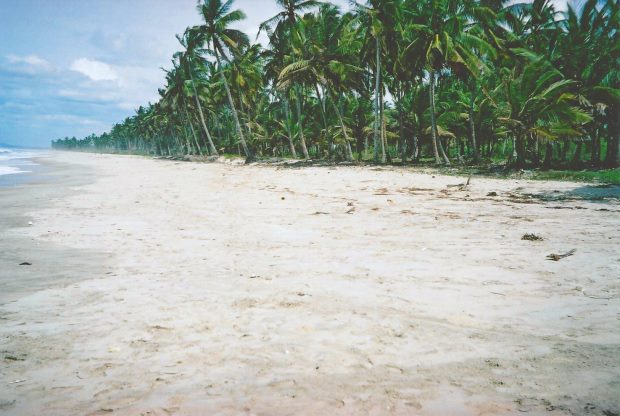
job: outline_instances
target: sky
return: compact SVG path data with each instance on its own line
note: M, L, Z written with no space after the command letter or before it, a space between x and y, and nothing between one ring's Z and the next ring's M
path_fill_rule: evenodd
M81 138L92 133L100 134L110 129L114 123L134 114L135 108L158 100L157 89L163 87L165 75L161 67L169 68L172 55L181 48L174 36L183 32L186 27L200 23L200 18L196 10L196 0L0 0L0 142L28 147L48 147L52 139L75 136ZM235 7L245 11L248 18L236 26L254 39L260 23L279 12L274 0L236 0ZM331 0L336 4L346 7L348 0Z

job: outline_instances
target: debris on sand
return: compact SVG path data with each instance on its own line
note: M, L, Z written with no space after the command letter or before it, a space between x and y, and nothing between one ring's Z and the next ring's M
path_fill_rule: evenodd
M545 239L543 237L533 233L527 233L522 236L521 240L534 241L541 241Z
M563 258L571 256L576 252L576 249L573 249L563 254L557 254L553 253L548 255L547 258L547 259L555 261L558 261Z
M470 174L466 182L467 183L454 184L450 184L446 185L447 188L451 188L456 187L461 191L467 190L469 186L471 181L472 175Z
M18 265L23 266L29 266L33 264L29 262L28 262L23 262Z
M14 406L16 402L16 400L0 400L0 410L6 410Z
M497 192L493 191L490 192L486 194L488 195L485 196L490 197L494 197L498 196Z
M19 380L15 380L8 383L9 384L15 384L22 383L28 380L24 379L17 379Z

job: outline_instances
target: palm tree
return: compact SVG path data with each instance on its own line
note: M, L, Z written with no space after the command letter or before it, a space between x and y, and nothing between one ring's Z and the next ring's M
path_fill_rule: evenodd
M191 30L197 30L202 37L201 41L206 44L215 57L220 71L221 79L225 89L228 100L233 116L238 135L245 154L248 161L252 160L254 157L247 143L240 123L239 118L225 74L221 60L223 59L230 63L227 51L231 51L235 52L238 48L249 45L249 41L247 35L240 31L229 27L229 26L246 18L245 13L240 10L231 10L233 2L233 0L202 0L197 7L200 14L204 21L204 25L196 26Z
M382 81L381 77L382 65L382 57L386 55L385 51L389 49L393 51L396 44L396 23L400 17L398 3L394 0L368 0L366 5L355 3L358 25L363 37L363 50L364 60L370 65L374 64L374 71L375 83L373 104L374 108L373 143L374 147L374 162L379 163L379 146L380 132L382 128L381 111ZM385 164L385 150L381 161Z
M441 144L437 139L437 128L435 112L435 93L437 74L442 70L447 68L457 76L463 76L468 73L474 76L479 76L480 70L484 64L474 51L488 52L492 49L491 45L482 38L473 30L477 22L483 20L493 14L491 10L470 0L439 0L427 2L419 2L410 0L405 8L405 15L408 19L413 38L407 49L407 55L411 56L413 60L422 59L427 69L430 87L429 92L431 107L431 130L435 160L437 164L441 163L438 147L446 164L451 164Z
M516 68L507 74L502 87L505 95L506 109L506 115L498 119L513 133L515 139L516 167L523 167L526 162L526 140L535 136L541 136L548 139L553 139L571 134L578 134L582 126L592 120L591 116L582 110L576 107L576 96L569 91L574 87L575 81L564 79L561 73L550 64L544 57L538 56L529 51L521 49L513 50L515 58L521 57L525 60L522 69Z
M184 53L175 54L178 58L190 78L190 80L201 123L204 131L207 137L211 154L217 156L218 154L214 144L209 130L206 123L202 106L200 100L193 74L196 66L202 63L202 58L198 46L200 38L198 31L187 28L182 37L177 35L178 40L185 50Z
M606 123L610 130L605 163L611 167L620 163L618 156L618 133L617 129L620 94L620 70L617 64L620 48L618 36L618 24L620 12L620 3L608 1L600 8L600 0L586 0L579 10L569 3L565 18L561 23L564 30L557 55L558 67L568 79L576 81L581 102L592 111L594 118L588 129L590 133L592 146L591 163L597 163L600 156L600 147L599 132Z
M263 22L259 27L259 31L257 37L263 29L269 33L270 43L272 47L276 45L281 48L291 49L289 45L281 41L296 31L297 22L300 17L299 12L307 11L317 7L323 3L316 0L276 0L276 2L282 9L279 13ZM295 85L295 93L296 109L299 127L300 141L304 158L309 159L309 155L306 144L302 122L302 118L301 103L302 95L297 85ZM295 158L294 146L291 141L291 150ZM288 51L279 51L285 55ZM287 107L289 103L284 103Z
M351 161L353 157L349 137L342 113L334 95L334 91L340 91L347 87L357 88L359 81L359 76L362 70L353 63L352 55L346 54L342 45L339 41L347 22L339 17L338 8L332 5L322 5L316 17L310 16L304 23L304 27L297 35L296 55L298 60L284 68L280 74L277 88L284 89L295 83L313 85L320 100L319 86L323 88L337 116L345 143L346 158Z

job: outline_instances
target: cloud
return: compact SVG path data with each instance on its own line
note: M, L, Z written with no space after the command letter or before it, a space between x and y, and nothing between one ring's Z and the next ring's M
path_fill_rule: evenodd
M86 58L80 58L73 62L70 68L71 70L82 74L94 81L113 81L118 79L118 75L114 68L106 63Z
M11 70L28 74L36 74L46 72L50 72L54 70L54 67L46 60L34 54L23 56L8 54L6 59L10 65Z

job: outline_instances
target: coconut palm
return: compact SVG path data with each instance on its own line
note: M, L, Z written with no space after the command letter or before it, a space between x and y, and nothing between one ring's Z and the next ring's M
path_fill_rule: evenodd
M182 36L177 35L177 39L184 49L184 52L179 52L173 56L178 58L181 65L189 76L195 102L198 108L198 112L203 129L207 137L210 151L212 155L219 155L213 142L212 137L206 123L204 113L196 85L194 73L198 66L203 65L203 56L199 47L200 39L200 35L198 31L187 28Z
M290 52L290 45L282 41L296 31L297 27L297 23L300 18L299 13L313 9L322 4L322 2L315 0L276 0L276 2L282 9L279 13L272 17L261 23L258 34L265 29L269 34L270 44L272 47L276 46L280 48L280 54L285 55ZM305 158L309 160L309 156L305 139L302 121L301 101L302 95L299 88L295 88L296 111L298 120L301 146ZM291 148L294 158L295 156L294 145L291 142ZM283 61L273 61L283 65ZM287 101L284 105L289 106Z
M422 60L428 72L433 146L434 155L437 164L441 163L438 150L435 99L436 80L439 71L449 69L454 75L462 77L469 73L474 76L479 76L480 71L484 64L479 55L492 50L491 44L481 37L475 29L477 22L483 21L494 14L490 9L470 0L440 0L428 2L418 2L410 0L404 8L404 15L407 20L413 37L411 43L407 47L406 55L413 60ZM439 141L439 149L446 164L451 163ZM481 51L478 55L473 51Z
M505 116L498 118L511 131L515 138L516 166L523 167L526 162L526 141L538 136L548 139L555 139L567 134L578 134L583 125L591 121L591 116L577 107L576 96L570 92L575 83L571 80L564 79L561 73L556 69L544 57L538 56L529 51L521 49L515 49L515 58L521 57L525 61L522 69L516 68L506 74L502 87L504 91L506 104L505 109Z
M618 24L620 12L620 2L607 1L601 8L599 0L586 0L579 10L569 3L563 22L563 36L557 55L557 65L566 77L577 82L578 93L583 105L590 109L594 116L593 121L588 128L592 146L591 163L597 163L600 158L600 148L599 131L606 125L610 128L606 164L613 166L618 164L618 133L617 129L620 94L620 71L617 61L620 51L620 41L618 37Z
M314 87L320 100L321 95L319 88L323 88L338 118L344 141L346 156L349 161L353 159L349 137L342 113L334 94L341 91L347 87L357 87L362 69L354 65L353 56L345 53L343 46L339 41L346 25L346 20L340 19L338 9L331 5L322 5L317 16L311 16L303 22L303 27L295 37L297 43L295 49L297 60L283 69L278 79L278 88L285 89L295 83L300 84L306 84Z
M374 67L374 77L375 81L373 106L375 119L373 127L374 161L379 163L379 149L380 129L382 128L380 112L382 99L382 80L381 76L382 68L382 57L386 55L386 51L393 51L396 44L396 27L399 16L399 2L392 0L369 0L364 4L354 2L357 23L360 31L359 36L363 37L362 45L363 45L362 53L365 62ZM385 163L385 150L381 161Z
M204 21L203 25L193 27L192 30L196 30L201 36L201 42L205 44L215 57L220 71L220 75L228 100L233 116L238 135L245 154L248 160L253 160L253 155L247 144L226 76L225 76L222 61L230 62L228 54L236 52L241 47L249 45L249 41L247 35L238 30L230 28L231 25L245 19L245 13L240 10L232 10L233 0L203 0L198 3L197 9Z

